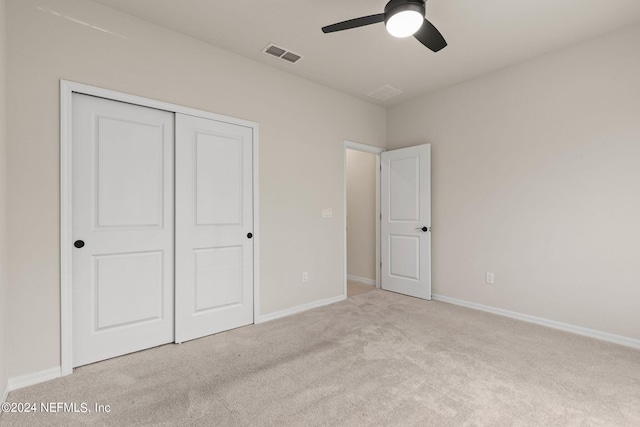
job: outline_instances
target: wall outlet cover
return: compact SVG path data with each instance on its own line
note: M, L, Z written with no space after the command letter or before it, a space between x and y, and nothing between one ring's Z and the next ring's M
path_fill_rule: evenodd
M486 283L489 284L494 284L495 282L495 278L494 273L490 272L487 272L486 275Z

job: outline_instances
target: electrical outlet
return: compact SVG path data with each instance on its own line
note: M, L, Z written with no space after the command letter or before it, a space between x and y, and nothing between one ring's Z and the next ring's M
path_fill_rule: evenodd
M325 218L331 218L333 217L333 213L332 208L323 208L322 211L322 217Z
M494 274L493 272L487 272L486 275L486 283L489 284L493 284L495 283L495 279Z
M302 282L304 283L308 283L309 281L309 279L308 272L303 272L302 275Z

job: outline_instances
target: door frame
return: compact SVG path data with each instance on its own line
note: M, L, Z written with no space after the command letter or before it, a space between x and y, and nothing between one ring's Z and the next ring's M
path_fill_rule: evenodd
M376 270L376 288L381 288L380 249L380 216L381 212L380 203L380 189L381 153L386 151L385 149L378 147L355 142L344 139L343 160L343 237L344 293L345 299L347 296L347 230L347 149L374 154L376 157L376 195L376 214Z
M65 80L60 80L60 322L60 346L61 376L73 373L72 344L72 219L72 93L89 95L166 111L194 116L238 125L251 128L253 135L252 153L253 175L253 230L254 236L253 255L253 268L254 308L253 312L254 324L260 317L260 273L259 268L260 264L259 249L260 245L259 220L259 149L259 127L258 123L156 100Z

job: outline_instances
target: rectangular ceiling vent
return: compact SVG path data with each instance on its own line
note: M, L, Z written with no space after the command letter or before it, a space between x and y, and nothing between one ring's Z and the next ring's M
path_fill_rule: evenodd
M385 101L399 95L405 93L401 90L388 85L385 85L367 94L370 97L377 99L381 101Z
M288 50L271 43L265 47L262 52L266 54L270 55L291 63L295 63L304 57L300 55L292 52Z

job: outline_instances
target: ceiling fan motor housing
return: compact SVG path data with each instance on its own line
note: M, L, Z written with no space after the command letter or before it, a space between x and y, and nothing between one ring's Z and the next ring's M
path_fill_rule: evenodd
M404 11L415 11L420 13L424 18L426 10L425 5L425 0L391 0L386 4L384 11L385 17L384 21L385 25L389 19L394 15L399 12Z

